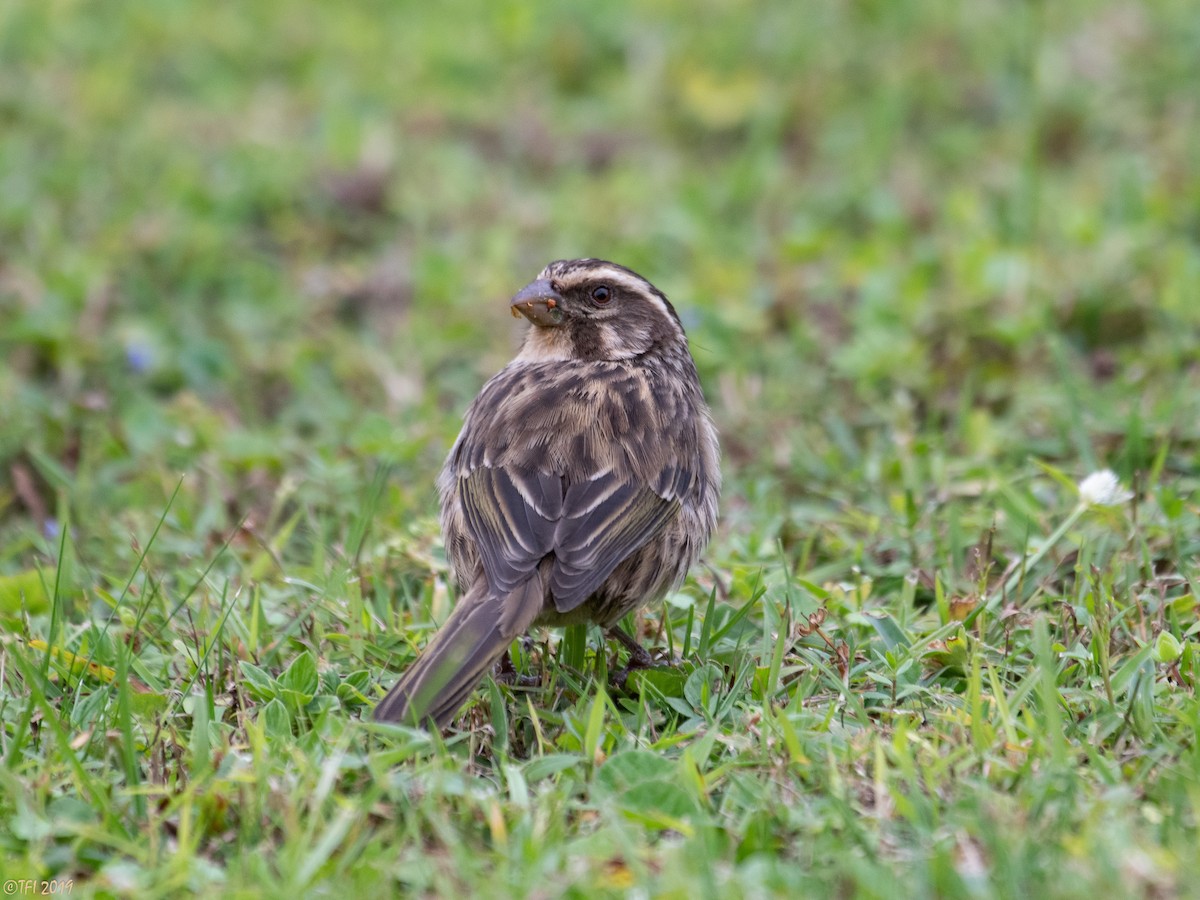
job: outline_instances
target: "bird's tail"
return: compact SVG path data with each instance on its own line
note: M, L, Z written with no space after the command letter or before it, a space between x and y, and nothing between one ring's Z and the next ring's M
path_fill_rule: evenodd
M530 579L507 594L496 596L481 576L456 605L448 619L422 653L373 711L375 720L423 726L431 720L439 729L446 726L491 666L495 664L516 637L526 631L541 610L544 598L544 581L540 571L535 571Z

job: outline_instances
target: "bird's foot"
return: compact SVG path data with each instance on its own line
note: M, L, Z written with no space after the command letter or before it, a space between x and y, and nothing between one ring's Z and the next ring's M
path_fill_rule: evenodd
M541 685L541 679L536 675L522 675L516 669L513 663L509 652L507 650L496 664L493 676L494 680L499 684L503 684L512 687L536 687Z
M614 687L623 691L630 673L635 670L653 668L655 664L651 654L636 641L619 627L615 626L607 630L606 634L611 639L615 639L629 650L629 657L624 667L614 672L610 679Z

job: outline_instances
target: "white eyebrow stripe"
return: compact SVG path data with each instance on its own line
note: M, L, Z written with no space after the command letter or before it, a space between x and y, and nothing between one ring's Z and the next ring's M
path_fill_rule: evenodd
M602 281L617 285L629 290L644 294L651 293L650 286L645 280L613 267L605 266L598 266L569 271L566 275L554 275L550 268L543 271L540 277L556 280L567 289L585 281Z
M585 281L603 281L626 290L637 293L656 305L659 311L670 321L674 321L674 317L669 311L656 290L643 279L611 266L598 266L569 272L566 277L561 276L555 277L548 266L538 277L559 281L566 289Z

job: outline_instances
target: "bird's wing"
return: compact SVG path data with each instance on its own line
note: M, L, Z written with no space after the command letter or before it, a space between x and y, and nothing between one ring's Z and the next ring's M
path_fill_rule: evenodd
M555 532L555 550L556 564L551 571L550 590L558 612L567 612L577 607L599 588L617 566L656 535L679 510L679 499L664 497L649 487L632 483L608 472L588 481L571 485L565 493L563 515Z
M559 476L516 469L483 466L472 470L459 478L459 495L467 529L475 540L489 586L497 594L507 594L530 577L544 557L554 549L555 531L563 512L564 487Z
M679 510L680 497L691 481L691 473L678 467L666 467L652 487L634 483L608 470L588 480L567 485L557 476L505 468L479 467L460 478L460 498L467 526L478 547L489 586L498 593L507 593L529 578L548 553L555 556L548 583L556 609L564 613L581 605L626 558L654 537Z

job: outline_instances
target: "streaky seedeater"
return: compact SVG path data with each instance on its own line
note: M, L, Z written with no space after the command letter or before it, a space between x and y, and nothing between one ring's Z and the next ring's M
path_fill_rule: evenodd
M515 639L534 625L597 624L629 642L616 625L625 614L678 586L708 541L715 524L721 480L718 441L679 316L662 292L628 268L598 259L554 261L511 299L511 310L531 323L520 353L487 383L465 414L464 425L438 480L443 537L461 595L448 620L374 711L376 720L445 726Z

